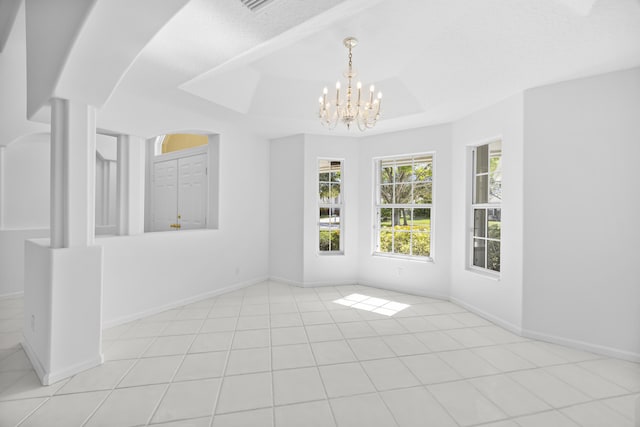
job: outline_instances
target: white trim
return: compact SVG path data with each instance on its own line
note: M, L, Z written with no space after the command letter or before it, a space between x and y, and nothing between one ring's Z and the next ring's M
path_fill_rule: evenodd
M36 373L36 374L43 384L46 385L43 380L46 376L44 367L34 351L29 344L24 335L22 334L21 345L25 353Z
M303 282L295 281L288 279L276 276L271 276L267 279L270 281L279 282L285 284L294 286L299 287L305 287Z
M12 299L22 297L24 296L24 291L16 291L18 292L14 292L5 294L0 294L0 300L8 299Z
M450 301L470 311L479 316L520 336L523 336L522 327L514 324L503 319L499 317L482 310L475 306L467 303L464 301L454 297L449 297Z
M381 285L374 282L360 279L357 280L357 285L365 286L395 292L401 292L409 295L420 296L436 299L444 301L449 301L449 296L435 293L427 292L417 292L416 288L406 287L400 286L396 286L392 289L387 286Z
M102 330L107 329L115 326L162 312L196 302L209 298L240 289L268 280L266 276L236 283L231 285L178 300L156 307L107 321L102 321Z
M526 329L522 329L522 336L538 340L561 345L602 355L626 360L634 362L640 362L640 353L636 353L601 345L589 343L583 341L551 335Z
M101 365L104 361L104 356L100 353L93 359L91 359L78 364L73 365L57 371L49 373L42 378L40 378L43 385L49 385L57 382L63 379L68 378L74 375L87 370Z

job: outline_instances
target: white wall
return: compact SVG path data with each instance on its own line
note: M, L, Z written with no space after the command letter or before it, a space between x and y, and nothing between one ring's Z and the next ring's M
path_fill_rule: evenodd
M5 148L4 193L4 200L0 201L4 204L4 229L32 229L49 227L49 197L50 143L48 134L37 134L24 137Z
M451 128L448 124L362 138L359 144L359 232L358 236L359 244L358 282L363 284L417 294L447 298L449 293L451 246L450 247L451 217ZM432 219L432 246L433 262L418 261L373 255L373 214L374 190L373 159L382 156L392 156L428 152L434 153L434 207Z
M269 165L269 204L268 209L269 215L269 274L271 278L293 284L302 285L304 280L303 274L304 192L304 154L305 140L303 135L295 135L290 137L273 140L269 144Z
M524 185L525 201L524 328L535 336L640 359L640 281L638 272L640 191L637 170L640 157L640 68L528 90L525 94L525 142Z
M451 213L452 226L450 237L452 247L451 270L451 296L454 300L515 331L519 331L522 317L523 197L522 191L523 143L523 95L516 95L497 104L472 114L453 123L452 161L450 171L452 178L451 193L453 197ZM502 139L503 194L502 209L501 270L499 280L467 269L467 257L470 222L469 202L471 198L471 162L469 156L469 146L491 141L497 139Z
M269 142L233 129L229 129L220 134L219 203L220 226L218 230L195 230L149 233L133 236L104 237L96 239L96 244L103 246L103 324L107 326L135 318L184 301L188 301L266 279L268 275L269 193Z
M359 165L358 150L358 141L353 138L345 138L311 135L305 135L304 168L304 193L303 197L304 213L303 242L304 264L304 286L351 284L357 283L359 215L358 196ZM318 228L318 159L339 159L343 161L343 172L341 189L344 205L341 213L344 230L343 243L344 255L319 255L318 250L319 241Z
M0 208L4 213L3 223L0 229L0 296L23 292L24 274L24 243L26 239L45 237L49 237L49 153L50 147L48 134L27 135L4 148L4 160L0 169L4 183L0 198Z

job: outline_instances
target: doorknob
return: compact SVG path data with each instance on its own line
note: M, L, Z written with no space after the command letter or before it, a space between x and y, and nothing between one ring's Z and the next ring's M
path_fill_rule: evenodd
M171 229L172 228L176 228L177 229L181 228L181 225L179 224L170 224Z

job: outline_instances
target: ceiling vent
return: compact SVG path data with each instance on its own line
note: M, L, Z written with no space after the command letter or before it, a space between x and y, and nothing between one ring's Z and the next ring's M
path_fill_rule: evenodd
M251 11L256 12L274 1L275 0L240 0L245 6L251 10Z

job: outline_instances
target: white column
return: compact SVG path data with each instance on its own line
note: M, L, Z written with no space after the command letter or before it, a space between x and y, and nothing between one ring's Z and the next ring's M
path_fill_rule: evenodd
M140 234L144 232L145 162L145 139L127 135L119 135L117 141L118 146L117 171L117 216L116 223L118 235L129 235Z
M5 152L6 146L0 146L0 230L4 229L4 219L5 197L5 189L4 184L5 178Z
M67 100L53 98L51 102L52 113L51 122L51 248L85 247L93 245L95 240L95 178L96 134L95 110L92 106Z

